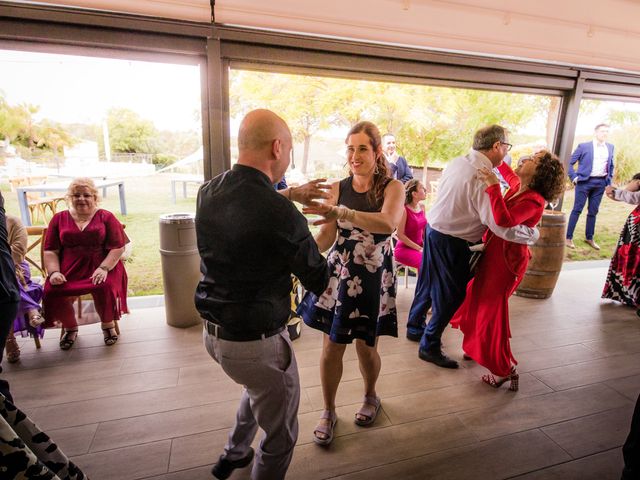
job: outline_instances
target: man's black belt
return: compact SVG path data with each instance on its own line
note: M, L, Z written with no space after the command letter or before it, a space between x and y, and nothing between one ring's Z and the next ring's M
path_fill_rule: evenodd
M254 341L268 338L281 332L286 328L282 326L276 329L262 333L248 333L238 334L229 332L229 330L225 329L219 325L204 319L205 327L208 333L222 340L241 342Z

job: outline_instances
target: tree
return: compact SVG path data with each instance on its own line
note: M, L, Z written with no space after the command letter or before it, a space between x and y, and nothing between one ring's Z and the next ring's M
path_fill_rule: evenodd
M329 88L327 79L320 77L308 77L296 75L233 70L231 78L230 108L232 117L244 116L248 111L258 108L269 108L282 117L289 125L294 141L303 142L304 148L301 169L302 173L306 173L308 168L310 142L313 136L320 130L329 126L332 112L327 97L335 91Z
M16 106L9 105L0 93L0 136L15 144L26 148L30 154L37 150L46 151L51 151L56 159L58 154L62 152L62 148L73 144L74 138L59 124L46 119L39 122L34 121L34 115L38 113L40 107L31 104L23 103Z
M109 131L109 142L112 150L116 152L125 153L157 153L157 148L156 141L158 132L152 121L144 119L134 111L124 108L112 108L107 113L107 123ZM99 142L100 147L104 152L104 142L100 137Z
M289 124L296 140L304 141L305 151L301 170L306 174L309 142L320 130L341 126L349 127L361 120L370 120L378 126L382 133L389 132L396 136L399 150L412 165L425 165L427 161L442 164L467 151L471 145L474 132L481 127L495 122L509 128L513 137L534 119L543 116L546 130L540 136L554 129L558 102L554 104L550 97L481 90L307 76L233 70L231 76L230 100L231 116L236 118L255 108L270 108L283 117Z

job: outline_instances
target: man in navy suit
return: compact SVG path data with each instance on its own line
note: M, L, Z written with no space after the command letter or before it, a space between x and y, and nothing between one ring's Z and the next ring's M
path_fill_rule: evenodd
M392 133L387 133L382 136L382 142L383 150L390 172L391 177L399 180L404 184L413 178L413 173L406 160L404 157L398 155L396 151L396 142L395 137Z
M610 185L612 180L614 167L613 159L614 153L614 146L606 141L609 130L609 125L603 123L596 126L593 141L579 144L570 159L568 175L575 185L575 194L574 205L569 220L566 238L566 247L574 249L573 234L580 215L588 199L588 208L586 224L586 243L596 250L600 250L599 246L594 240L596 217L606 186ZM573 170L576 163L578 163L577 171Z

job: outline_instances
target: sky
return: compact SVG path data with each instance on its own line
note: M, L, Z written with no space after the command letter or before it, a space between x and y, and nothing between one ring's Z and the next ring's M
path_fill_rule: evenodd
M9 103L13 105L24 102L40 106L40 111L36 116L37 121L44 118L64 123L101 123L110 107L123 107L133 110L145 118L153 121L157 129L178 131L200 129L201 124L196 112L201 112L199 66L168 64L64 55L0 50L0 89Z

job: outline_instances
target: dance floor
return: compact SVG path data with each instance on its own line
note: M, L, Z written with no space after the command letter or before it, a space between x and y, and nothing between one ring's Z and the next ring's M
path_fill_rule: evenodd
M554 295L546 301L513 297L510 302L514 354L519 362L520 392L491 388L480 381L484 368L462 358L460 331L447 329L444 335L445 351L461 362L458 370L442 369L417 359L417 345L405 339L403 325L398 338L381 338L382 371L378 386L383 408L374 427L360 428L352 422L362 397L362 383L353 346L347 348L343 378L337 396L339 418L334 443L327 449L313 444L311 435L323 404L318 365L322 335L306 327L294 343L301 377L300 432L288 478L305 480L333 478L374 480L379 479L619 479L622 466L621 446L628 432L632 411L640 389L640 320L632 309L599 299L606 271L602 261L563 271ZM58 331L48 332L38 352L30 339L20 339L23 353L20 363L4 368L17 404L29 414L93 480L114 479L210 480L210 467L221 452L236 409L241 389L228 379L203 348L200 327L181 330L166 326L163 307L136 310L121 322L121 340L113 347L104 347L98 325L82 327L74 348L66 353L58 349ZM414 292L399 282L399 321L404 324ZM233 479L249 479L249 469L234 471Z

